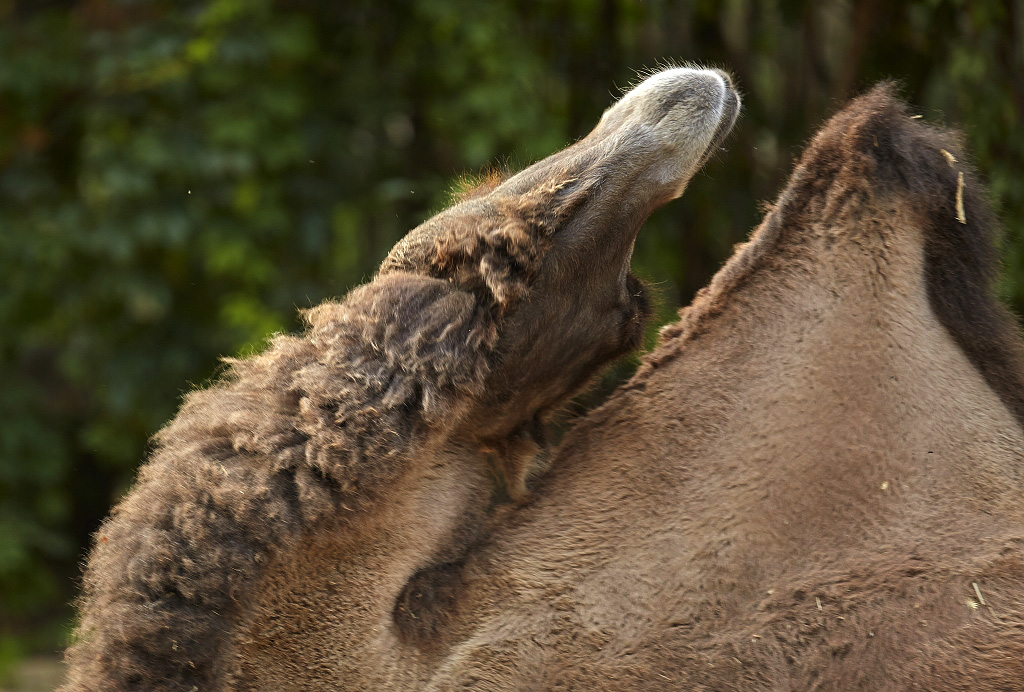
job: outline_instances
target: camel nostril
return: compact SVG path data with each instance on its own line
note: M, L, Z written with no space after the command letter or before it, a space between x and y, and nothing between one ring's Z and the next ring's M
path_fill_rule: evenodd
M671 90L661 94L649 112L654 116L656 120L660 120L665 117L676 107L684 104L698 102L703 92L701 85L689 84L683 87ZM705 81L704 85L705 89L709 82Z

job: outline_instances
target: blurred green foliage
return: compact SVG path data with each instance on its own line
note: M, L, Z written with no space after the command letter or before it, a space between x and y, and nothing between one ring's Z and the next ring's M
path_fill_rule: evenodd
M55 645L91 531L132 478L151 434L173 413L182 393L216 376L219 356L258 349L271 332L297 328L296 311L366 280L395 240L446 203L453 182L462 172L535 161L585 133L638 69L669 60L691 60L731 69L745 94L745 112L727 148L680 200L657 214L639 240L633 266L661 289L660 321L668 321L758 220L758 203L773 198L803 140L846 98L881 77L897 77L926 117L961 124L1007 227L1005 293L1019 312L1024 305L1024 2L784 0L568 0L561 2L430 0L318 2L314 0L0 0L0 481L0 666L30 647ZM606 387L629 368L621 367L606 378Z

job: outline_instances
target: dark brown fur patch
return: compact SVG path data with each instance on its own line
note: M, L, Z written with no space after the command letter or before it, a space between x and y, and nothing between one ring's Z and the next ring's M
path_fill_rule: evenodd
M399 636L407 643L426 649L439 647L443 642L443 632L454 611L463 588L463 563L457 562L432 566L418 571L404 586L395 603L393 617Z

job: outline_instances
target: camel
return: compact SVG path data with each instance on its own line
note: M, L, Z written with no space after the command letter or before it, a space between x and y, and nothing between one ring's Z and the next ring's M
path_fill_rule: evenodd
M649 307L643 286L628 270L633 241L651 211L677 196L718 147L736 120L740 102L727 74L716 70L673 68L655 73L610 108L587 138L505 180L488 182L408 234L385 259L372 282L305 312L306 333L276 336L266 353L231 363L223 381L187 396L177 416L155 438L156 446L133 487L97 532L88 560L65 692L147 690L386 689L389 684L421 684L422 665L389 668L381 654L399 650L426 660L458 594L441 576L510 515L495 504L496 485L522 505L530 500L529 480L548 465L543 421L607 362L639 346ZM303 599L304 575L328 576L320 603ZM280 642L301 631L309 634L298 658ZM315 648L323 636L332 638L330 651ZM264 656L281 664L263 668ZM292 611L279 619L279 603Z
M387 628L408 635L354 639L346 614L363 595L348 591L347 546L321 535L271 568L236 640L248 689L259 690L904 690L1022 690L1024 679L1024 348L1017 326L994 296L996 224L957 135L917 120L885 83L855 100L830 120L808 145L785 188L760 225L646 357L634 378L569 432L527 503L506 508L499 522L462 555L420 571L406 584ZM368 665L355 671L345 656L355 646Z

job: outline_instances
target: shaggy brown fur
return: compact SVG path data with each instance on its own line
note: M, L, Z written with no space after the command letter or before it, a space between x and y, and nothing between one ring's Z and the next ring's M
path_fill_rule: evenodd
M470 556L460 576L463 589L446 636L454 643L427 676L426 689L949 690L1024 690L1024 430L1020 405L1024 392L1024 345L1011 318L995 297L995 227L976 178L964 167L960 137L914 120L886 84L862 96L832 119L809 145L784 192L761 226L689 308L630 384L571 433L535 497ZM966 224L958 222L955 200L961 171Z
M591 137L427 221L396 246L372 283L305 313L306 334L277 337L265 354L232 363L224 382L189 395L177 417L156 436L157 447L135 486L100 529L87 567L76 643L68 651L70 671L65 691L257 689L267 672L251 663L264 654L301 671L270 687L301 686L301 674L337 689L321 671L337 665L351 672L376 664L365 648L379 639L417 641L438 629L405 621L435 609L421 603L418 575L445 569L481 533L491 494L487 450L516 500L526 498L526 480L542 447L542 418L611 358L637 346L647 308L643 290L627 270L632 244L641 223L654 208L675 196L735 120L738 101L724 75L710 71L668 71L612 109ZM308 601L289 601L296 585L327 568L334 571L328 615L304 619ZM273 645L285 631L312 643L325 622L344 640L327 652L304 645L298 656ZM676 105L652 119L651 105L668 98ZM430 597L450 604L451 593L432 588ZM282 616L277 600L293 611Z

